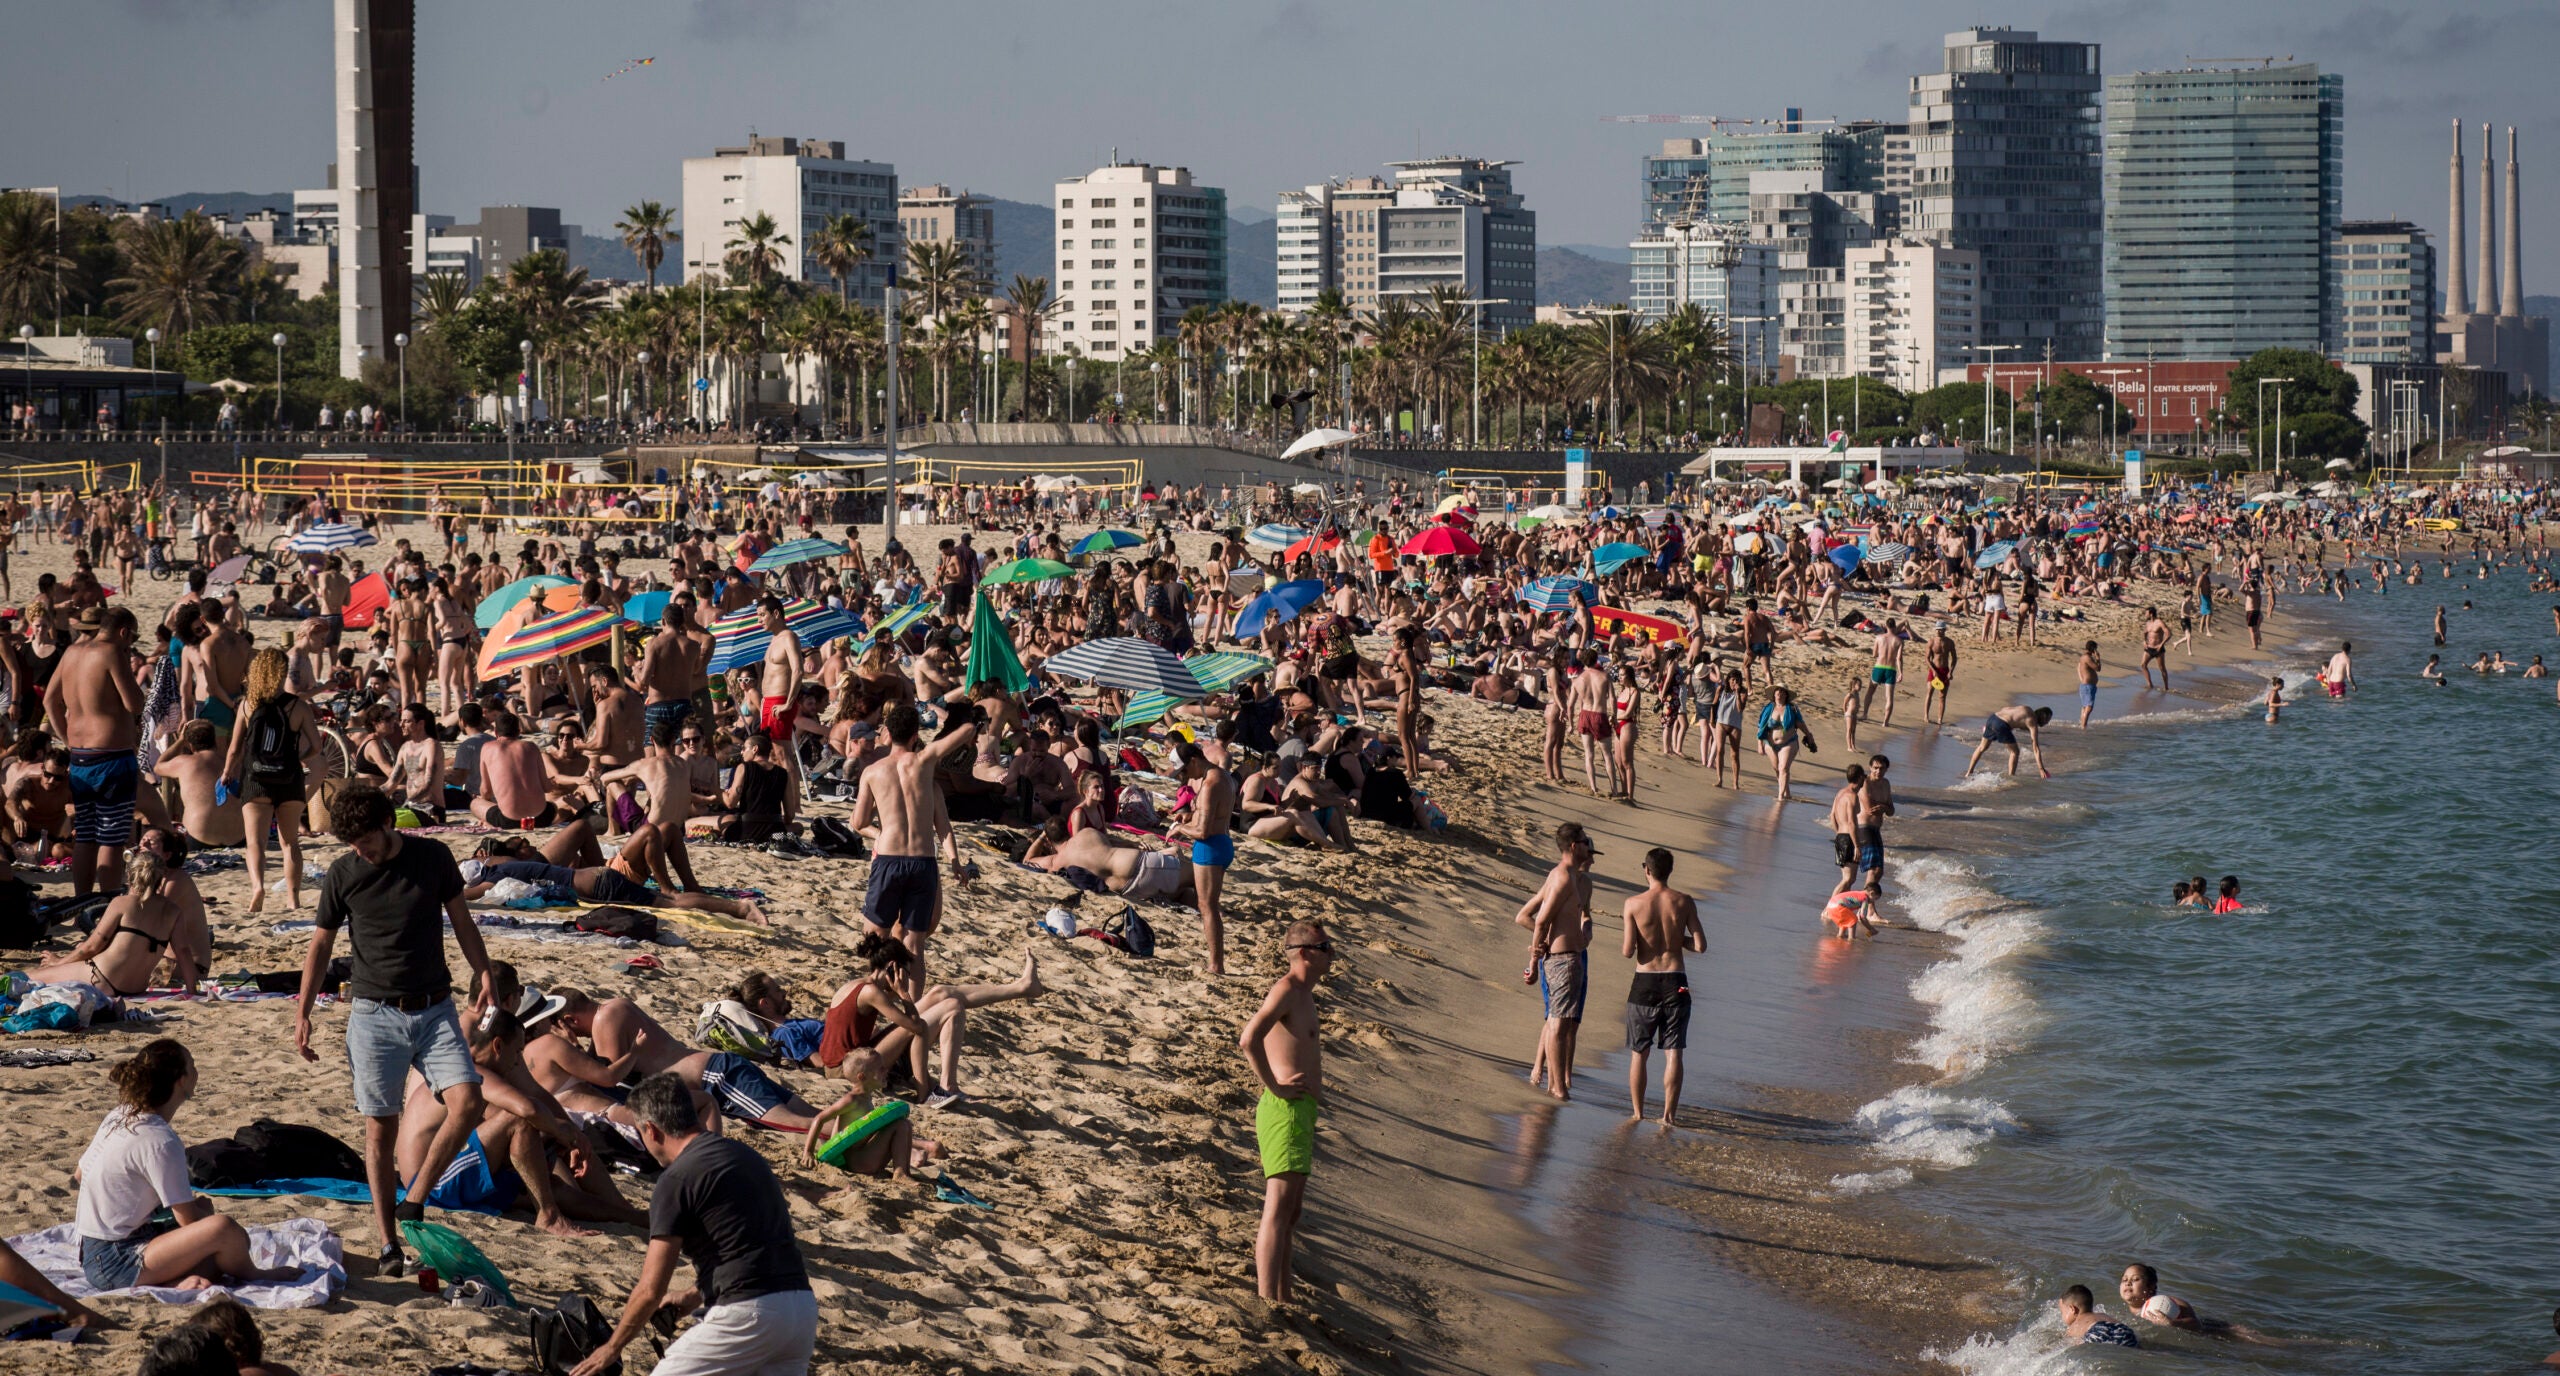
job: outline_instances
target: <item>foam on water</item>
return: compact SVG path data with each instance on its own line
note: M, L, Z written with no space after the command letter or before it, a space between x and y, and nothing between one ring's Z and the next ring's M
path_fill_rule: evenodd
M2016 1130L2020 1124L2003 1106L1988 1099L1959 1096L1924 1086L1905 1086L1858 1109L1853 1121L1873 1138L1873 1151L1886 1159L1954 1170L1974 1163L1983 1147L2002 1134Z
M1996 791L2010 786L2016 781L2003 773L1987 771L1975 773L1947 786L1945 791L1953 793L1980 793Z
M1837 1195L1853 1196L1893 1189L1909 1183L1914 1178L1909 1168L1897 1166L1878 1171L1846 1174L1833 1177L1828 1183Z
M2039 1306L2035 1317L2024 1329L2004 1335L1974 1335L1952 1350L1928 1348L1920 1354L1926 1360L1944 1364L1968 1376L2053 1376L2090 1369L2080 1359L2097 1351L2069 1343L2056 1312L2050 1306Z

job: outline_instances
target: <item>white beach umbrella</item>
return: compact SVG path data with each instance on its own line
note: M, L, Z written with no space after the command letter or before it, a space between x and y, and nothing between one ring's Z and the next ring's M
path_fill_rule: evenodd
M1357 437L1350 431L1332 428L1319 428L1310 431L1295 441L1284 451L1283 458L1294 458L1306 453L1353 442Z

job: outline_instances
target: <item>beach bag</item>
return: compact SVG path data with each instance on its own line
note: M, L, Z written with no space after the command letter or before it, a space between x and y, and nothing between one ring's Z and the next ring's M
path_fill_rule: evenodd
M262 1118L234 1133L234 1140L263 1159L263 1178L366 1180L365 1164L359 1153L320 1129Z
M0 949L31 950L44 936L47 922L37 913L35 890L13 875L0 875Z
M738 1001L723 999L705 1005L697 1025L697 1041L712 1050L728 1052L759 1060L772 1060L775 1054L770 1038L756 1015Z
M328 777L309 782L307 787L305 832L327 834L332 828L332 810L338 797L348 786L349 780L337 777Z
M566 1376L612 1336L614 1326L586 1297L575 1292L563 1296L556 1306L534 1310L530 1322L530 1339L535 1363L542 1376ZM618 1358L604 1369L608 1376L617 1376L624 1364Z
M251 1185L268 1176L260 1157L233 1138L221 1138L189 1146L185 1149L190 1183L200 1190Z
M606 905L594 908L570 920L568 925L572 930L626 938L647 942L656 942L660 933L659 917L652 911L617 905Z
M1156 947L1156 938L1151 926L1133 904L1121 916L1122 925L1118 933L1132 956L1153 957Z
M299 735L291 727L286 697L280 695L263 701L252 721L249 760L251 773L267 777L288 776L300 770Z
M841 858L860 858L866 853L861 837L843 820L832 817L815 817L810 822L811 843L828 855Z

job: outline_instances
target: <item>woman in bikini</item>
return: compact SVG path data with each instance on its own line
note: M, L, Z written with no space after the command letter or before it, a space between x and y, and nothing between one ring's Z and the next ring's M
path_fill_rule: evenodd
M472 609L461 600L448 577L439 574L431 583L429 609L436 645L437 680L441 714L452 721L462 703L469 700L474 673L472 650L475 632Z
M138 996L152 988L153 975L167 952L175 987L188 987L204 975L196 953L209 948L210 937L200 916L191 919L170 899L168 870L159 855L138 848L126 856L127 890L112 901L87 939L64 962L35 969L28 977L35 984L85 983L123 999Z

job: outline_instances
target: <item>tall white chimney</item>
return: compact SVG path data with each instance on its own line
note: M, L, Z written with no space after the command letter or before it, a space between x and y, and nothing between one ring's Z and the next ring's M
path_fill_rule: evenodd
M2479 181L2479 220L2477 228L2477 266L2478 289L2475 296L2475 314L2492 315L2498 305L2497 253L2494 148L2494 129L2485 121L2482 128L2482 162Z
M2521 278L2520 172L2517 156L2517 135L2514 125L2507 128L2508 154L2505 167L2504 254L2502 262L2500 316L2520 319L2524 312Z
M2458 119L2453 122L2453 136L2449 172L2448 216L2445 240L2448 252L2444 312L2449 317L2467 316L2471 310L2467 260L2463 142L2463 126Z

